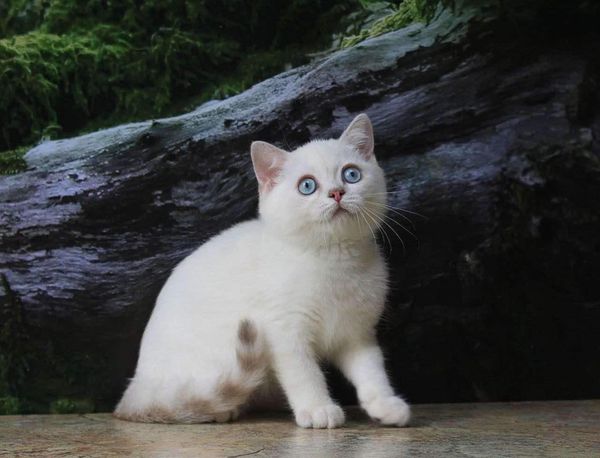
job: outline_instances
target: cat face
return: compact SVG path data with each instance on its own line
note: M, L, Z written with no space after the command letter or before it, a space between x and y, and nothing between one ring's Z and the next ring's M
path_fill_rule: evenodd
M324 241L358 240L367 237L373 237L385 213L386 191L384 173L378 165L373 152L373 136L371 122L365 114L358 115L339 139L313 141L289 153L265 142L254 142L251 149L253 163L259 184L260 214L264 221L280 233L305 237L317 243Z

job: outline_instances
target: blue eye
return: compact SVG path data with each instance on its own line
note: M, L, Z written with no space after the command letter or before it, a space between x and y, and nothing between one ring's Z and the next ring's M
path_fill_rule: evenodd
M306 177L301 180L298 185L298 189L301 194L305 195L309 195L315 192L317 185L316 181L312 178Z
M343 169L342 176L344 181L348 183L357 183L361 178L361 174L360 170L356 167L350 166Z

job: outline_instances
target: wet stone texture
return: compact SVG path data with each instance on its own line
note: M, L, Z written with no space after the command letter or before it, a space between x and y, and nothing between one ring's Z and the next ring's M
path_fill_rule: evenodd
M158 292L172 268L206 239L231 225L256 215L257 191L249 156L250 141L261 139L290 150L309 139L337 136L356 114L366 112L374 123L377 156L388 177L389 204L417 213L390 213L402 242L390 231L380 239L391 270L392 289L379 332L394 385L413 402L495 401L600 398L600 281L600 76L600 39L583 41L558 33L550 37L514 33L507 24L473 22L467 12L458 17L446 11L428 25L417 24L364 42L268 80L233 98L208 104L175 118L131 124L71 139L42 143L27 154L28 170L20 175L0 177L0 273L6 275L6 287L0 289L0 365L0 374L9 374L3 385L21 412L108 411L113 407L134 370L140 339ZM353 391L333 373L333 393L342 403L355 403ZM376 432L400 438L411 432ZM141 427L119 426L124 431L150 431Z
M414 420L412 426L402 429L378 427L355 409L350 412L350 420L343 428L334 430L306 430L296 427L288 417L264 414L260 417L250 417L231 424L167 425L128 423L113 418L107 414L10 416L0 417L0 456L83 456L87 457L128 456L159 457L234 457L245 456L268 457L398 457L402 456L487 457L600 457L600 401L557 401L545 402L419 405L414 407Z

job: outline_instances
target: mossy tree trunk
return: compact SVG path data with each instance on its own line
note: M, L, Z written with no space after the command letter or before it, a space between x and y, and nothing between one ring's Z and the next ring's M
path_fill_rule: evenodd
M391 214L419 238L397 227L405 246L389 232L391 244L383 242L392 273L392 291L380 334L396 386L413 401L437 401L599 397L600 307L600 162L597 54L574 41L564 44L494 31L494 27L443 14L426 27L417 25L385 35L271 79L234 98L205 106L181 117L124 126L73 139L42 144L27 154L28 172L0 178L0 266L23 307L29 374L12 393L29 400L30 409L43 410L46 401L58 397L92 397L98 409L110 408L133 371L141 334L160 288L173 266L213 234L256 213L256 186L248 156L250 140L263 139L290 149L312 138L336 136L357 112L367 112L375 125L377 155L388 176L391 204L425 216ZM335 391L344 401L352 401L347 386L337 381ZM0 299L6 311L14 301L5 293Z

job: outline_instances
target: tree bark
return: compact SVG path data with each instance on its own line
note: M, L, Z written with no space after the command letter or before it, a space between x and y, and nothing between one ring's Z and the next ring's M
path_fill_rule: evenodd
M19 334L27 350L11 356L24 370L11 389L27 402L30 410L42 410L56 397L91 398L99 410L110 408L134 369L140 338L158 292L173 267L210 236L256 214L257 192L249 156L249 142L260 139L291 149L311 139L337 136L355 115L365 111L374 123L377 156L387 175L391 205L410 211L391 214L398 237L388 228L381 241L392 272L392 290L380 335L395 384L412 402L600 397L599 335L600 311L600 158L596 46L503 32L492 24L444 12L427 26L417 25L370 40L309 65L276 76L231 99L210 103L179 117L126 125L76 138L43 143L27 154L28 170L18 175L0 177L0 268L11 286L0 295L5 322L13 319L17 301L25 322ZM335 377L335 393L346 402L353 400L348 387Z

